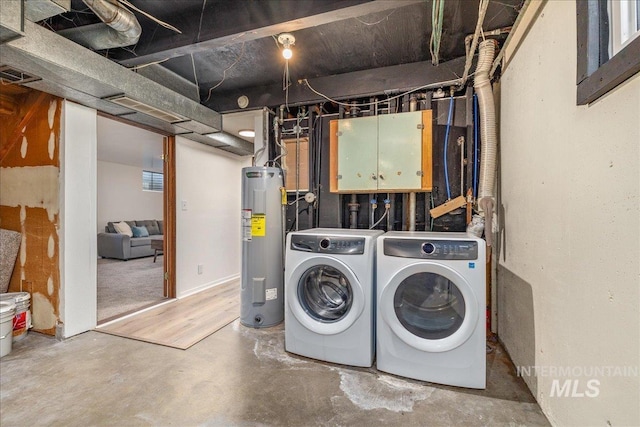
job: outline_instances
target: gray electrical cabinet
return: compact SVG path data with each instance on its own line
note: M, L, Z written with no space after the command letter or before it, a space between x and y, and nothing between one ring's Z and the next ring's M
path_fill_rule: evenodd
M269 167L248 167L242 169L242 252L241 309L240 321L242 325L258 328L272 326L284 321L284 302L283 285L284 279L283 252L283 231L281 211L281 189L283 185L283 174L279 168Z

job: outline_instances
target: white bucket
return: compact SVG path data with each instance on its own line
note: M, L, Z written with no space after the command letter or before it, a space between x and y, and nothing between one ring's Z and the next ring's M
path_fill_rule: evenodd
M15 313L15 305L13 302L5 301L0 301L0 358L10 353L12 349L12 340L13 321Z
M11 293L0 294L0 301L4 301L13 302L15 305L15 315L13 321L13 341L18 341L26 337L29 329L32 327L31 321L30 300L30 294L27 292L13 292Z

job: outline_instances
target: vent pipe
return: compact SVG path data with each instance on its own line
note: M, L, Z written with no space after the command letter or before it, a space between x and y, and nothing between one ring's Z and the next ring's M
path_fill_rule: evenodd
M93 24L60 31L58 33L84 46L95 50L99 50L122 47L132 45L138 42L142 29L134 14L119 4L117 0L82 0L104 23Z
M480 165L478 207L485 213L485 233L487 245L491 246L493 237L492 220L495 202L495 183L497 159L497 142L495 108L493 93L489 73L495 54L495 40L486 40L480 43L478 61L474 81L474 88L477 94L480 114L482 147Z

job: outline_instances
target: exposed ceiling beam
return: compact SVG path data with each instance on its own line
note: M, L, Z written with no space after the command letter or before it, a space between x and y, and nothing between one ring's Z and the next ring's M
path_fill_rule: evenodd
M430 61L413 63L310 79L309 82L314 89L332 99L343 100L376 95L384 93L394 95L410 89L457 79L463 73L465 58L458 58L433 67ZM239 111L237 100L239 96L244 95L249 98L249 108L256 108L264 106L277 106L285 103L285 93L282 89L282 84L268 86L256 87L247 90L222 93L214 97L206 105L220 112ZM327 101L312 91L304 82L299 81L293 83L289 89L288 100L289 105L299 105Z
M277 14L269 13L262 14L244 9L237 10L237 16L222 15L214 17L215 23L210 23L194 43L194 34L173 35L160 40L144 34L136 47L135 56L125 51L113 53L111 58L126 66L134 66L214 49L238 43L269 37L285 32L292 32L329 23L424 2L425 0L352 0L330 1L312 2L304 11L306 16L299 16L302 9L299 5L292 7L281 6ZM269 7L270 2L252 2L252 7ZM240 7L243 2L226 2L224 7ZM258 15L266 18L259 21L261 25L257 27L252 15Z

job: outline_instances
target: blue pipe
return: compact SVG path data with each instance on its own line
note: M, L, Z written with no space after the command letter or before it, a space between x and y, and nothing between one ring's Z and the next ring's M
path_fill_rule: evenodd
M453 94L452 92L450 99L446 131L445 133L444 156L444 166L445 178L447 193L447 199L450 200L451 196L448 171L447 159L448 143L452 117L453 113L453 109L454 101Z
M477 170L479 162L478 155L478 138L479 126L478 105L478 101L477 94L474 93L473 97L474 105L473 103L474 111L474 150L473 154L474 158L473 181L473 197L477 199L477 177L478 175Z

